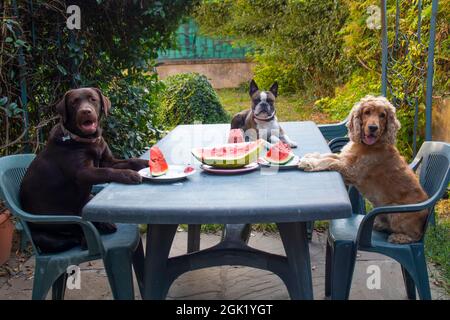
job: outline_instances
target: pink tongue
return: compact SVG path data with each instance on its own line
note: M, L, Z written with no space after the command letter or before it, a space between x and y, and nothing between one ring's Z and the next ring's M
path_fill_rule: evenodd
M96 123L93 122L93 123L85 125L83 125L83 128L87 131L91 132L95 132L97 127Z
M376 138L372 136L365 136L364 141L367 145L371 145L375 143L376 142Z

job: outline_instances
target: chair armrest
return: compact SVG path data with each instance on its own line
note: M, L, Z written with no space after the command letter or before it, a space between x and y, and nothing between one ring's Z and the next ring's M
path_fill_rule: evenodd
M79 225L82 229L87 243L87 247L90 255L103 255L104 249L99 232L92 222L87 221L78 216L72 215L38 215L30 214L20 210L20 219L25 220L23 221L39 224L39 223L48 224L75 224Z
M5 201L5 203L12 213L25 222L52 224L78 224L82 229L86 239L88 250L90 255L103 255L104 249L99 233L95 226L91 222L84 220L79 216L62 214L58 215L41 215L31 214L24 211L18 206L9 193L2 191L1 196Z
M412 162L409 165L410 168L415 172L421 163L423 159L423 157L417 157L415 158L414 158Z
M377 207L366 214L362 220L358 230L357 238L358 245L365 247L370 247L372 246L371 242L373 226L374 221L376 217L381 214L399 214L401 213L406 214L421 211L425 209L431 209L439 198L439 193L437 193L432 197L425 201L415 204L392 206Z
M334 138L330 141L329 141L328 145L332 153L340 153L343 147L349 143L350 141L351 140L347 137L336 137L338 138Z

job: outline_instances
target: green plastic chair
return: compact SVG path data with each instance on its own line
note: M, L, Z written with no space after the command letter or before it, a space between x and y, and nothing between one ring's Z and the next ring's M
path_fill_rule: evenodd
M13 215L19 220L28 238L32 239L27 222L38 223L79 224L83 230L87 241L87 250L82 250L79 246L60 253L42 253L32 240L31 242L35 256L35 267L32 299L42 300L46 298L48 292L52 287L52 300L60 300L64 298L68 267L92 260L102 259L104 264L114 299L134 299L132 264L135 270L141 292L142 294L144 258L141 240L137 225L125 224L118 224L116 233L101 236L92 223L84 220L78 216L56 215L33 215L22 210L19 199L19 191L21 182L28 167L34 158L35 154L25 154L0 157L0 195Z
M335 124L330 124L318 125L318 127L322 134L325 138L326 140L330 141L335 138L347 136L348 132L346 125L347 123L347 118L343 121Z
M334 299L348 299L356 257L357 250L375 252L388 256L400 263L402 271L408 299L416 299L416 288L421 299L427 300L431 299L427 268L424 249L424 239L410 244L395 244L387 242L388 234L372 230L375 217L380 214L391 214L417 212L427 208L430 212L424 231L426 229L429 221L433 215L433 208L446 190L450 177L450 144L442 142L425 142L422 146L410 167L414 169L419 168L419 179L422 186L429 196L428 200L415 204L380 207L376 208L364 215L364 202L361 197L355 195L356 189L352 188L350 196L352 202L354 214L351 218L334 220L330 222L326 252L326 266L325 295Z
M340 153L342 149L350 140L348 137L339 137L332 139L328 144L328 145L332 153Z
M28 247L30 240L22 225L20 221L15 222L15 227L16 231L19 235L19 251L21 252L25 252ZM100 184L92 186L91 194L95 195L105 188L108 184L106 183L104 184Z

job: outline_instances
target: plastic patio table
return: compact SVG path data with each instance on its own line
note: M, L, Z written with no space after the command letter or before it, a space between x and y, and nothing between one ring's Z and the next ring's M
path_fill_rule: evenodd
M206 125L179 125L157 144L170 164L193 164L198 171L185 181L168 184L144 183L132 186L111 183L92 199L83 210L83 218L89 221L144 224L148 225L144 271L143 299L164 299L173 281L182 274L192 270L221 265L241 265L268 270L276 274L283 280L292 299L313 299L311 271L306 225L308 221L346 218L351 216L351 205L342 177L336 172L307 173L296 169L276 172L265 169L237 175L213 175L202 171L190 152L192 148L222 144L226 142L230 126L226 124ZM268 253L249 247L244 241L227 237L216 246L191 253L169 258L169 252L179 224L197 225L202 224L251 224L256 223L276 223L287 256ZM330 152L327 143L314 122L286 122L281 125L300 147L292 150L300 156L310 152ZM146 152L141 158L148 159L150 153Z

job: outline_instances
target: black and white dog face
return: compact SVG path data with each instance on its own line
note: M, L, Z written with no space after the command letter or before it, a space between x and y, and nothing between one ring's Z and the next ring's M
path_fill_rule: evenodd
M254 80L251 80L250 84L249 93L252 102L251 105L251 109L244 110L234 115L234 116L231 122L231 129L241 129L250 140L254 140L260 138L272 143L276 143L281 140L283 143L288 144L291 148L295 148L298 145L287 136L279 124L276 115L275 100L278 94L278 84L275 82L268 91L260 91Z
M260 91L255 81L251 79L249 93L252 100L252 110L255 118L259 120L265 121L269 121L275 117L275 100L278 94L278 85L276 81L268 91Z

